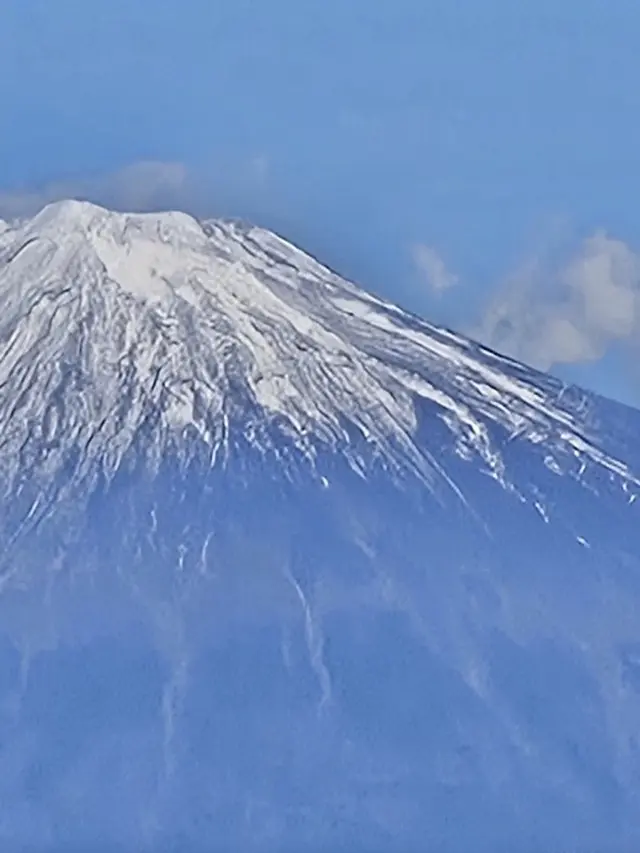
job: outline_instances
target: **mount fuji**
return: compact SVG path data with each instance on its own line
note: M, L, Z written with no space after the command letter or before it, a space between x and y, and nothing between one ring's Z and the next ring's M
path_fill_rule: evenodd
M234 221L198 221L183 213L120 214L81 201L52 203L33 218L0 224L0 838L5 849L32 851L388 851L612 853L639 849L640 832L640 413L530 369L370 295L267 230Z

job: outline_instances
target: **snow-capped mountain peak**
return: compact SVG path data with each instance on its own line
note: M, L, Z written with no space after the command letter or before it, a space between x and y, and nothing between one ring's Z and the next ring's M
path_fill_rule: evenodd
M536 372L450 332L429 325L346 281L283 239L263 229L226 221L199 221L182 213L121 214L81 202L61 202L0 231L0 830L6 849L223 850L481 850L636 850L640 836L640 645L638 637L640 558L640 414Z
M491 475L509 484L509 473L498 443L514 438L546 445L546 465L578 470L591 463L636 482L624 463L602 447L583 410L586 398L450 333L421 322L351 284L271 232L224 221L200 222L185 213L122 214L86 202L64 201L49 205L32 219L8 226L0 241L0 386L11 405L0 406L0 431L17 449L9 482L17 475L19 453L40 430L49 438L74 435L104 460L106 446L116 467L153 406L158 415L155 454L185 428L195 429L214 456L227 450L235 412L245 436L264 449L273 446L273 429L285 433L312 458L317 442L343 447L354 465L361 451L353 449L353 429L367 448L393 467L409 466L427 480L442 478L438 463L415 440L429 413L449 435L461 457L478 457Z

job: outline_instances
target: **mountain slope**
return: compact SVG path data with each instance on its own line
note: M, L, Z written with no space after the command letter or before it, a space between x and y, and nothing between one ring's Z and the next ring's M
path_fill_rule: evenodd
M62 202L0 231L0 617L4 682L0 682L4 814L0 837L46 849L104 839L113 846L266 849L441 850L502 849L625 850L638 839L639 568L640 414L561 383L406 314L355 287L273 234L234 222L199 222L183 214L122 215L80 202Z

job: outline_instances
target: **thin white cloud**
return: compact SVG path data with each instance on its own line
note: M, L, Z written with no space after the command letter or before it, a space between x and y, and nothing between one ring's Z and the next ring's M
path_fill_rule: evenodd
M582 242L573 254L552 265L534 261L511 277L490 303L478 328L473 330L474 335L492 347L545 370L559 364L590 362L600 359L612 344L640 340L640 254L624 242L610 237L605 232L598 232Z
M411 250L411 256L414 267L428 287L436 293L440 294L457 284L459 278L449 271L444 261L435 248L424 244L415 244Z
M248 166L249 166L249 177L259 184L262 185L266 183L269 177L270 164L268 158L263 154L258 154L250 159Z
M108 174L68 181L53 182L35 190L0 192L0 217L10 219L31 215L48 203L66 198L77 198L121 209L136 210L148 210L158 206L170 205L186 193L191 179L185 166L179 163L151 161L141 161Z
M130 210L139 210L150 209L160 206L173 205L190 191L191 174L183 163L172 162L144 161L129 165L119 171L96 182L94 186L89 188L107 205Z
M163 209L180 209L203 215L212 212L217 185L228 185L231 172L238 190L246 192L247 187L264 188L269 177L269 162L265 155L260 154L247 161L204 169L191 169L181 162L159 161L139 161L107 174L51 183L34 190L0 192L0 220L9 220L32 215L47 204L61 199L72 198L90 201L111 208L126 211L145 211Z

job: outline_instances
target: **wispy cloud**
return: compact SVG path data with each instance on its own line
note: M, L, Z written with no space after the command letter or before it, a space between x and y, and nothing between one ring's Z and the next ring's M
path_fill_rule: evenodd
M151 161L133 163L112 173L69 181L53 182L40 188L21 191L0 192L0 216L9 219L33 214L48 203L65 198L77 198L123 209L144 210L168 204L184 195L189 190L190 176L186 167L179 163Z
M490 301L481 322L472 331L475 336L497 349L542 369L550 369L555 365L597 361L615 343L640 341L640 254L624 242L599 231L583 241L574 251L552 262L534 259L509 278Z
M414 268L428 288L439 295L458 283L458 277L449 270L444 261L436 249L424 244L415 244L411 249L411 257Z
M50 202L68 198L87 200L115 209L130 211L143 211L175 208L202 214L211 213L215 205L216 185L229 186L229 172L233 171L239 192L246 192L247 187L264 188L269 176L269 163L265 155L256 155L247 161L211 169L193 169L180 162L162 161L139 161L109 173L66 181L53 182L39 188L20 191L0 192L0 217L8 220L33 214Z

